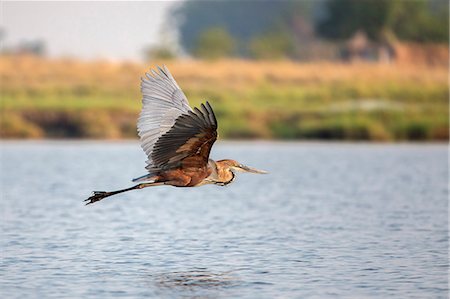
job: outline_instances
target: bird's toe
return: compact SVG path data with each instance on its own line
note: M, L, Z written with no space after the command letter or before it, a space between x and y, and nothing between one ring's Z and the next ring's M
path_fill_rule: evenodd
M93 191L93 195L83 201L86 202L86 205L92 204L103 199L108 192L102 191Z

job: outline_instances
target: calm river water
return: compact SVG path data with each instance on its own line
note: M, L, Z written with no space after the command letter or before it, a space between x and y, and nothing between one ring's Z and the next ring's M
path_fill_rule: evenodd
M137 143L91 142L2 142L1 147L1 225L0 298L341 298L447 298L448 240L448 178L446 145L387 145L312 143L219 143L213 148L212 159L233 158L245 164L270 171L268 175L239 174L235 182L227 187L209 186L194 188L154 187L122 194L87 207L81 202L94 190L112 190L132 185L129 179L144 174L145 157Z

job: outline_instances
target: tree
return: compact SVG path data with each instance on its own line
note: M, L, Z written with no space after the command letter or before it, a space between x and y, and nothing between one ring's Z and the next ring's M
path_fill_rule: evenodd
M204 59L216 59L225 57L230 56L234 53L236 43L232 36L224 28L218 27L214 27L204 31L198 36L193 53L196 57Z
M327 16L318 25L318 31L322 36L333 39L346 39L351 37L356 31L361 30L365 32L370 38L375 40L379 38L379 33L386 29L389 25L399 1L391 0L329 0L327 3Z
M176 56L175 51L168 46L162 45L158 45L160 46L154 46L148 47L144 49L144 54L147 60L148 59L153 59L170 60L176 58Z
M255 37L250 43L249 48L251 56L257 59L277 59L290 57L292 54L294 45L291 36L282 32L273 32L269 33Z
M356 31L361 30L365 32L370 39L378 41L382 38L383 33L392 32L400 39L421 42L431 41L436 42L448 42L448 10L449 8L447 0L377 0L329 0L326 5L327 14L318 24L317 28L319 33L324 37L332 39L346 39L353 35Z
M213 0L189 0L187 1L180 1L171 14L172 25L176 27L178 33L180 46L187 52L192 54L196 49L197 39L199 35L209 28L220 27L224 29L236 40L235 47L236 54L240 56L248 56L249 47L248 45L255 37L260 36L267 32L278 31L281 26L288 34L292 34L293 19L299 15L305 19L310 17L314 18L313 10L325 0L303 1L294 0L272 1L267 0L255 1L241 1L238 3L235 1Z
M419 42L443 42L448 43L449 39L449 29L448 25L449 19L449 2L446 0L420 1L416 0L414 1L403 1L396 11L392 23L392 29L400 39L409 40Z

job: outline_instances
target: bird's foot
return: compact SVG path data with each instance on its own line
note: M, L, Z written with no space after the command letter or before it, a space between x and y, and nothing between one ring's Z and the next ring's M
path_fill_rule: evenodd
M93 191L93 195L88 198L89 199L84 200L85 203L86 201L86 205L92 204L103 199L104 198L109 196L112 195L110 192L100 191Z

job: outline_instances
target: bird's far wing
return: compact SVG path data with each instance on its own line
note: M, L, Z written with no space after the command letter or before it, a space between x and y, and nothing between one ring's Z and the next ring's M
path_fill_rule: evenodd
M154 168L155 164L152 158L152 154L156 141L174 125L176 120L180 115L188 113L192 110L186 97L167 68L167 67L158 67L158 72L151 69L150 73L146 73L146 77L142 78L141 87L141 91L143 96L142 101L143 106L137 124L138 132L141 142L141 146L148 157L146 169Z
M214 113L209 103L207 101L206 104L202 104L200 109L196 108L189 112L178 117L173 127L158 139L154 147L151 158L154 163L156 170L165 170L175 168L180 166L191 167L201 167L207 164L211 148L217 137L217 121Z

